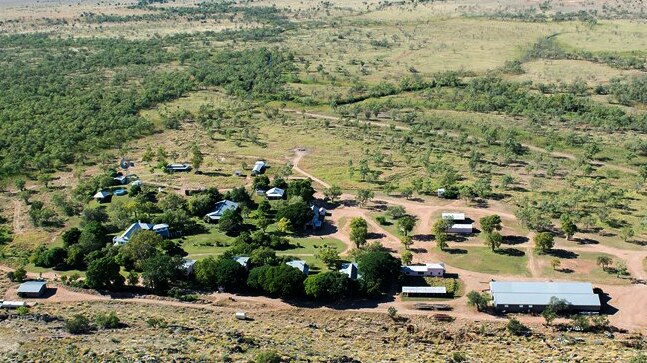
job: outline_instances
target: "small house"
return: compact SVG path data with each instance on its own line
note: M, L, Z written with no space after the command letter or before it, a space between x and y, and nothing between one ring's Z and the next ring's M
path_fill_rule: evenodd
M401 270L405 275L410 276L437 277L443 277L445 273L445 267L443 263L429 263L422 265L418 265L402 266Z
M165 238L170 237L169 224L155 224L155 225L147 223L138 222L132 224L125 232L120 235L113 238L113 244L116 246L122 246L128 242L132 237L136 233L142 230L149 230L154 232Z
M112 193L108 191L98 191L93 197L98 203L102 204L106 203L110 203L112 198Z
M254 166L252 170L252 175L256 175L263 174L267 166L265 162L263 161L257 161Z
M238 208L238 203L233 202L228 200L223 200L216 203L212 212L208 213L205 217L205 221L212 223L217 223L225 212L228 210L234 210Z
M472 234L473 232L473 224L471 223L469 224L454 224L449 227L448 231L449 233L464 234Z
M342 263L339 272L346 275L352 280L356 280L361 277L360 276L358 270L358 265L355 263Z
M187 164L168 164L165 169L169 172L188 172L192 170L192 169L191 165Z
M129 184L132 186L142 186L142 184L143 184L141 180L136 180L131 183Z
M249 268L250 261L249 263L250 258L247 256L237 256L232 258L234 261L238 263L245 268Z
M402 286L402 295L406 297L441 297L447 295L447 290L445 286L436 287L426 286Z
M464 221L465 219L465 214L463 213L442 213L442 219L445 220L460 221Z
M265 192L266 197L269 199L283 199L283 198L285 194L285 190L280 188L274 187Z
M113 178L113 179L116 183L120 185L124 185L128 183L128 177L124 175L119 175Z
M309 271L309 267L307 263L305 261L301 260L294 260L292 261L286 262L286 265L288 265L297 269L303 273L303 274L308 275Z
M324 221L327 214L327 210L323 207L317 208L317 206L313 205L312 204L311 209L313 213L313 217L311 221L309 222L308 222L307 226L312 228L314 229L318 229L322 227Z
M43 297L47 289L46 281L28 281L23 283L19 287L17 291L18 296L28 298L39 298Z
M183 262L181 266L182 273L183 271L186 276L192 275L194 271L194 267L197 261L198 260L190 259L183 259Z

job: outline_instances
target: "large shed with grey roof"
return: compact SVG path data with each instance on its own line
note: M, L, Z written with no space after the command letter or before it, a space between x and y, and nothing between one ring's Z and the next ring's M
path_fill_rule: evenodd
M569 310L574 311L582 311L597 312L601 310L601 305L599 295L595 294L591 283L579 282L544 282L522 281L492 281L490 284L490 290L493 300L493 306L497 311L506 312L542 312L552 299L558 299L564 301L568 306Z
M19 287L17 291L18 296L22 297L33 298L38 298L43 297L47 290L47 286L45 281L29 281L22 283Z

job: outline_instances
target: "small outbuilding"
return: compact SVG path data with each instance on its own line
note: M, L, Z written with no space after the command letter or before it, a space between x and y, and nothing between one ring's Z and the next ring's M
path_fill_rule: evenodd
M113 178L113 179L117 184L124 185L128 183L128 177L124 175L119 175Z
M110 203L112 198L112 193L108 191L98 191L93 197L98 203L102 204L106 203Z
M20 307L24 307L27 306L25 302L21 301L12 301L6 300L4 301L0 301L0 308L5 309L16 309Z
M429 263L422 265L418 265L402 266L401 270L405 275L410 276L435 277L440 277L444 276L445 272L445 267L443 263Z
M437 189L437 197L442 198L443 198L445 193L445 189L444 188L441 188Z
M39 298L43 297L47 289L46 281L29 281L22 283L19 287L17 291L18 296L22 297L31 298Z
M198 260L190 259L183 259L183 264L182 262L181 268L182 272L187 276L192 275L194 272L194 267L197 261Z
M191 165L187 164L168 164L165 169L169 172L188 172L192 170L192 169Z
M465 219L465 215L464 213L450 212L445 212L447 213L442 213L442 219L445 220L460 221L464 221Z
M266 197L269 199L275 199L273 200L279 199L283 199L283 198L285 194L285 190L280 188L274 187L265 192Z
M254 166L252 170L252 175L258 175L263 174L266 168L267 168L267 163L266 165L265 161L257 161Z
M303 273L303 274L308 275L309 273L309 267L307 263L305 261L301 260L294 260L292 261L286 262L286 265L288 265L297 269Z
M453 225L449 227L448 231L449 233L464 234L472 234L473 232L473 224L469 223L471 224L453 224Z

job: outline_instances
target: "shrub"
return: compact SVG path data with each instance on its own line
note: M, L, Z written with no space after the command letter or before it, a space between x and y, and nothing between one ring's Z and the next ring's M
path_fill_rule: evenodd
M88 319L82 315L77 314L70 318L65 321L65 327L68 332L72 334L86 334L90 332L92 328Z
M256 357L255 362L258 363L280 363L281 359L279 355L275 352L271 351L260 352Z
M529 331L529 329L515 318L513 318L508 321L507 325L507 329L511 334L519 336L524 335Z
M114 312L111 312L106 314L98 314L95 318L95 323L99 328L106 329L115 329L119 327L120 323L119 319Z
M30 313L29 307L25 306L21 306L17 308L16 311L17 314L23 316L21 315L26 315Z
M16 270L8 273L7 276L12 282L22 282L26 279L27 275L27 273L24 267L18 267Z
M162 318L158 318L152 317L146 320L146 322L149 327L158 328L165 328L167 325L166 321Z
M381 225L387 225L388 223L387 218L384 216L379 216L375 217L376 221Z

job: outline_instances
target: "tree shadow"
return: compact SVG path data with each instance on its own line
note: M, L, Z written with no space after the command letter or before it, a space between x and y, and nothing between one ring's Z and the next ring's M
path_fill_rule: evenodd
M429 251L425 248L411 248L410 251L414 253L425 253Z
M572 251L569 251L561 249L550 249L546 254L551 256L554 257L565 259L575 259L580 256L576 253Z
M521 250L514 248L500 248L495 251L495 253L502 255L504 255L514 257L521 257L525 255L525 252Z
M368 232L366 239L368 240L379 239L385 238L387 236L383 233Z
M556 271L567 274L570 274L574 272L575 271L569 268L559 268L557 269L556 270Z
M528 242L528 238L524 236L504 236L503 239L502 243L508 245L515 245L522 244Z
M432 241L434 238L435 237L431 234L420 234L412 236L413 239L417 241L428 242Z
M454 255L459 254L466 254L469 252L465 249L455 248L447 248L443 250L445 251L443 252Z
M574 238L573 241L574 241L578 244L583 245L592 245L599 244L599 241L593 239L587 238Z

